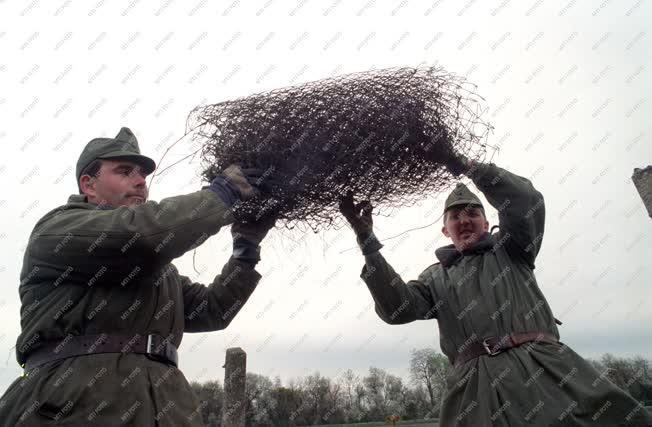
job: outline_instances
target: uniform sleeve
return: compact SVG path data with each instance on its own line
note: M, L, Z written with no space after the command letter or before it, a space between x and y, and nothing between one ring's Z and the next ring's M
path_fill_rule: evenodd
M428 269L421 274L417 280L411 280L406 284L378 251L365 257L365 265L362 270L361 277L366 284L374 300L376 312L381 319L389 324L402 324L418 320L432 319L437 316L435 303L432 296L431 287L433 279Z
M225 265L220 273L209 286L193 282L187 277L181 275L184 308L185 332L205 332L225 329L244 305L256 287L261 277L251 264L231 258Z
M471 176L474 183L483 193L491 205L499 211L500 237L497 244L504 244L507 251L512 255L520 257L533 268L535 259L540 249L544 233L545 215L545 207L543 195L533 187L532 183L527 179L514 174L493 164L480 164Z
M217 233L221 227L232 223L233 219L231 211L213 191L203 190L193 193L164 199L157 203L152 201L136 206L103 210L68 207L46 217L36 226L29 243L30 260L44 269L50 266L67 266L76 273L92 276L96 271L106 271L107 275L123 276L137 270L153 270L165 265L204 242L207 238ZM112 279L120 282L119 276Z

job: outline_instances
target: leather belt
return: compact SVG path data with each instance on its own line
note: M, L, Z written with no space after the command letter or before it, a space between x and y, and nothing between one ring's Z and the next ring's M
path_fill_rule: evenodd
M540 332L530 332L526 333L516 333L505 335L501 337L492 337L486 338L479 342L471 343L465 350L458 354L455 360L455 366L458 366L472 359L485 355L490 356L494 356L512 348L516 347L529 342L543 342L557 344L559 343L558 339L550 333Z
M173 365L178 366L177 348L170 341L171 337L165 338L157 334L141 335L137 334L132 335L100 334L96 335L68 336L58 342L48 342L29 354L24 365L24 370L29 371L43 364L67 358L88 355L106 353L129 353L144 354L150 359Z

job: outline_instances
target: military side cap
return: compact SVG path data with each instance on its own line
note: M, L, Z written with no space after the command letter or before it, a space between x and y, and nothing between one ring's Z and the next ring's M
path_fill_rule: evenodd
M445 212L454 207L459 206L476 206L484 209L482 203L478 197L473 193L462 183L458 183L454 190L450 193L445 202L444 211Z
M78 183L84 169L95 160L102 159L123 159L131 161L142 166L144 171L149 174L154 171L156 164L151 158L141 155L136 137L130 129L123 126L115 138L96 138L92 140L85 146L77 162L76 169L76 177Z

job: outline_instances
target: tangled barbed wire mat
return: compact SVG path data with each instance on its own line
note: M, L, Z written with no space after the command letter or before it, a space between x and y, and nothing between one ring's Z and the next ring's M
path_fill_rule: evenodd
M461 154L481 162L486 152L485 142L490 126L481 119L481 99L474 91L474 86L462 78L435 67L425 68L395 68L348 74L195 108L188 117L188 128L193 129L192 140L201 145L202 176L210 181L231 163L263 169L270 185L267 193L239 205L235 210L236 218L246 221L267 214L275 214L288 227L305 225L317 230L330 227L339 216L338 203L343 196L350 192L359 200L365 199L382 208L406 206L449 187L455 178L443 166L449 158Z

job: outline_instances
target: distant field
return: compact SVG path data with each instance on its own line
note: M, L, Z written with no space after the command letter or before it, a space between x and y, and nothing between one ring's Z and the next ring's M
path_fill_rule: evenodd
M397 427L439 427L438 419L431 419L429 420L408 420L402 421L396 424ZM391 424L387 424L383 421L381 422L368 422L364 423L342 424L337 424L323 425L323 427L384 427L391 426Z
M430 420L410 420L402 421L396 424L397 427L439 427L438 419L432 419ZM384 422L368 422L366 423L340 424L335 424L325 425L322 427L386 427L392 424L387 424ZM652 412L652 406L647 406L644 408L651 412Z

